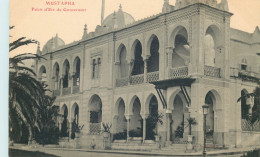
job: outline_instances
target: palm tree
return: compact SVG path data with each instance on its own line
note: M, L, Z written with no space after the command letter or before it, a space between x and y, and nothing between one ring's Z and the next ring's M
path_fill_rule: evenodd
M250 93L246 94L238 99L237 102L241 101L243 98L247 98L254 97L254 106L252 110L253 110L252 115L249 119L252 123L257 122L255 121L260 121L260 88L259 86L257 87L256 88L253 93Z
M24 65L23 61L31 59L39 59L43 57L41 57L35 54L27 53L18 55L9 58L9 123L10 125L9 130L11 135L14 126L19 127L17 128L22 129L22 124L24 124L28 130L29 135L28 142L31 142L33 139L35 127L39 132L41 128L41 114L43 109L42 106L47 103L52 103L51 98L45 95L45 91L46 91L44 83L38 81L35 77L36 75L33 70L29 68ZM11 54L13 51L22 46L30 44L36 44L38 41L24 38L26 37L22 37L14 41L9 44L9 53ZM14 28L13 25L10 30Z

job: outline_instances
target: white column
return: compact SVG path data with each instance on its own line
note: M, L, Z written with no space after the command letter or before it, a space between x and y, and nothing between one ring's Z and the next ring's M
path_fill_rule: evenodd
M67 87L71 87L70 95L72 92L73 94L73 77L74 73L73 72L69 74L69 86Z
M168 109L166 110L167 122L167 140L165 141L170 142L171 128L169 127L171 127L170 123L171 124L170 114L172 114L172 110Z
M143 125L143 144L145 142L146 136L146 120L148 116L149 115L142 115Z
M172 66L172 61L173 47L168 47L167 46L166 51L168 57L167 58L167 72L166 75L168 79L170 76L170 70Z
M144 59L143 62L144 60L144 83L148 82L147 81L147 63L148 59Z
M127 141L129 141L130 135L129 137L130 125L130 115L126 115L125 118L126 116L127 124Z
M60 96L64 95L63 94L63 80L64 76L61 76L60 81Z

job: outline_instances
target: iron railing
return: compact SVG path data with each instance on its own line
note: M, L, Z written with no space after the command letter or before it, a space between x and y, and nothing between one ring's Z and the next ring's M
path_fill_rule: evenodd
M220 68L210 66L206 66L205 64L204 69L204 75L207 76L218 78L221 78L220 69Z
M144 83L144 74L139 74L141 75L135 75L130 77L130 83L131 85L135 85Z
M172 68L171 67L169 77L172 78L184 78L188 76L188 67L186 66L182 67Z
M155 71L157 72L153 72L147 73L147 79L146 77L147 82L149 82L158 81L159 79L159 71Z
M127 77L125 78L120 78L116 79L116 87L120 87L127 86L129 82L129 78Z
M101 123L89 123L89 134L100 134L101 132Z

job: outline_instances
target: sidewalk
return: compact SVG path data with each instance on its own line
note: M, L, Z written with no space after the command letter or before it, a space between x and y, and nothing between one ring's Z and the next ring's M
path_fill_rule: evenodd
M175 153L168 151L131 151L111 150L101 150L93 149L95 150L87 149L81 149L61 148L52 148L40 146L36 147L29 146L23 145L24 146L19 145L15 146L12 146L9 148L16 149L31 151L38 151L40 152L46 150L50 150L69 151L88 152L99 153L118 154L138 155L149 156L193 156L191 157L201 156L202 154L202 152L190 153L179 153L173 152ZM251 147L249 148L236 148L224 150L217 150L209 151L207 152L208 156L225 156L230 155L243 154L249 151L251 151L255 149L260 149L260 147Z

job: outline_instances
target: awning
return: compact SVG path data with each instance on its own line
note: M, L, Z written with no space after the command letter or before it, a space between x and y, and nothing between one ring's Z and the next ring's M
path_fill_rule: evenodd
M192 78L177 78L175 79L162 80L158 81L150 82L150 83L155 85L155 88L161 101L163 105L163 108L167 109L167 103L163 94L161 90L165 90L170 87L174 87L179 86L184 95L185 99L188 104L189 107L191 103L191 100L185 87L186 86L190 87L191 85L196 79Z
M155 85L155 88L160 89L166 89L170 87L183 86L189 86L190 88L191 84L197 79L191 78L178 78L174 79L170 79L157 81L151 82L150 83Z

